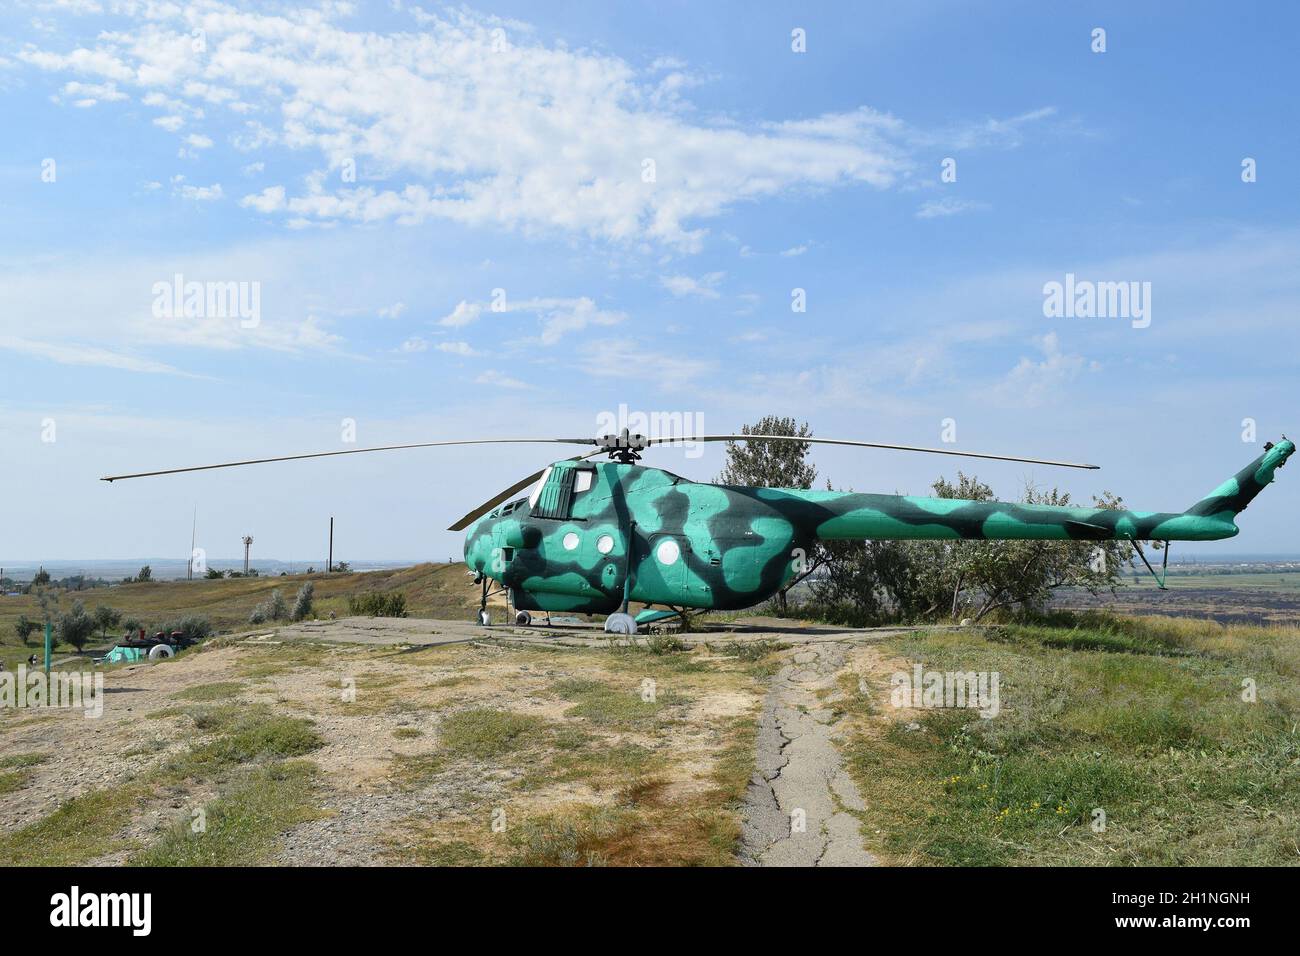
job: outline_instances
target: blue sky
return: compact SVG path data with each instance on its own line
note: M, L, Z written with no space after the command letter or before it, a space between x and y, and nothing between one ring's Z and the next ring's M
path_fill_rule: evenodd
M1300 291L1294 39L1300 16L1280 5L1005 3L979 13L960 3L820 4L805 12L782 4L171 4L84 0L7 4L0 14L0 433L6 450L0 559L185 555L195 505L201 543L213 557L238 554L240 534L254 533L261 554L287 558L322 552L328 514L336 514L340 556L417 559L459 555L459 537L441 530L470 507L549 459L538 447L411 451L105 486L100 474L343 447L343 420L354 420L359 445L479 436L590 434L599 413L619 407L701 415L708 431L727 432L766 413L797 415L822 435L937 446L951 418L959 449L1094 461L1104 470L1088 474L989 462L973 470L1009 498L1028 480L1088 496L1109 488L1140 509L1183 509L1300 421L1295 350ZM837 487L916 493L962 461L826 448L815 460ZM1091 282L1150 283L1150 319L1045 317L1043 285L1070 274ZM154 289L179 274L187 281L258 284L257 324L217 315L157 316ZM1285 471L1220 552L1294 551L1297 492ZM719 457L659 450L649 462L701 480L717 473ZM792 290L804 289L807 311L792 312ZM792 30L805 30L806 52L792 51ZM1242 182L1244 158L1255 160L1256 182ZM942 182L943 160L955 160L956 181Z

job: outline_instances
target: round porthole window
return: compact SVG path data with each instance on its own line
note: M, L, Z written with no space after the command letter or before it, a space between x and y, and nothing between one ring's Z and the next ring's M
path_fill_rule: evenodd
M660 543L656 549L656 555L659 562L665 565L671 565L677 561L680 555L680 548L676 541L670 539L666 539Z
M578 546L580 542L579 535L573 532L569 532L563 537L562 542L564 549L570 551L575 550Z
M614 546L614 539L609 534L604 534L599 537L596 544L597 550L602 554L607 554L611 552Z

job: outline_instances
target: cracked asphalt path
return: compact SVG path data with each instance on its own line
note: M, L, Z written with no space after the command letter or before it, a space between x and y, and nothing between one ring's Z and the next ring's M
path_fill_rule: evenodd
M878 862L862 845L858 813L866 808L854 782L842 765L835 739L836 724L833 712L825 705L835 699L819 700L816 691L835 687L836 674L843 668L850 645L839 641L804 645L789 652L765 700L758 731L756 770L748 787L741 844L741 862L756 866L872 866Z

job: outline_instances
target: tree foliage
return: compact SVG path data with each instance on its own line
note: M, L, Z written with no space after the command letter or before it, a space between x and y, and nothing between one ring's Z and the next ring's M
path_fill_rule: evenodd
M271 593L269 598L256 606L250 615L249 622L255 624L261 624L270 621L278 621L285 620L288 616L288 608L284 596L277 587Z
M104 605L96 606L93 616L95 627L100 633L101 637L105 637L108 629L118 626L122 619L122 615L120 611Z
M312 612L314 593L314 582L306 581L301 587L297 593L291 614L292 621L300 621L310 616Z
M74 600L69 611L61 615L57 624L58 638L60 642L69 644L80 652L96 629L96 622L93 616L87 613L83 603L79 600Z
M810 489L817 477L816 467L807 459L811 446L808 442L792 441L760 441L726 442L726 464L717 479L718 484L747 486ZM765 416L752 426L742 426L741 434L761 434L797 437L811 437L812 433L808 423L798 425L792 417Z
M29 643L29 639L32 634L41 630L42 626L39 622L30 620L24 613L18 617L13 626L16 635L25 646Z

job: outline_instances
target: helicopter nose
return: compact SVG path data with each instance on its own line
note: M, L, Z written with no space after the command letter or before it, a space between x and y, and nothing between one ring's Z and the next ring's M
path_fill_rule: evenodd
M492 546L492 522L480 521L466 535L464 547L465 560L468 567L481 572L485 569Z

